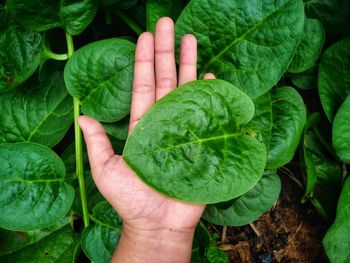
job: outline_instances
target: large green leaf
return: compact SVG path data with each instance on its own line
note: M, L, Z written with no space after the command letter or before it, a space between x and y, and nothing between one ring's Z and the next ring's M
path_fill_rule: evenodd
M133 170L149 185L159 191L171 197L193 203L216 203L230 200L245 193L255 185L262 175L266 160L266 152L264 144L246 134L242 128L254 115L254 105L247 95L231 84L221 80L198 80L183 85L170 93L154 105L143 117L128 138L123 155L124 159Z
M251 122L249 122L248 127L260 136L265 144L268 152L268 159L266 167L270 169L278 168L286 164L291 161L298 146L306 120L306 109L302 99L296 90L290 87L282 87L274 90L254 99L254 103L256 109L254 117Z
M304 132L303 145L303 161L304 159L307 178L307 184L304 199L309 199L321 215L326 219L330 221L333 218L340 189L342 174L339 164L329 156L327 155L327 151L321 143L319 128L320 116L318 113L313 113L309 118Z
M8 254L12 253L32 244L37 242L45 237L49 235L53 232L66 225L70 223L70 217L66 216L55 224L48 227L36 230L24 232L20 231L11 231L3 229L0 229L0 255Z
M250 97L256 97L266 92L279 80L290 64L300 40L303 29L304 19L304 8L301 0L283 0L279 1L261 0L248 1L214 0L192 0L183 11L176 23L176 32L177 44L183 35L189 33L194 34L198 40L198 65L201 73L212 72L219 78L230 82L247 93Z
M6 229L26 231L45 227L55 223L67 213L71 206L74 196L74 190L72 186L65 182L65 168L63 163L59 157L52 151L48 148L38 144L28 143L24 143L8 144L0 144L0 207L1 211L0 226Z
M147 1L146 2L146 14L147 31L154 32L155 30L155 26L158 20L162 17L166 16L172 18L175 22L182 9L182 1L180 0L149 0Z
M332 121L338 109L345 99L350 93L350 37L334 44L325 51L322 56L320 61L318 79L319 94L323 108L329 120Z
M125 117L130 111L131 94L133 75L133 66L135 45L131 42L121 39L110 39L94 42L87 45L75 52L65 67L64 77L68 91L72 96L79 98L81 105L82 112L101 121L108 122L112 122L117 121Z
M25 141L36 142L51 147L55 146L63 137L73 122L73 112L72 99L65 89L62 73L57 73L42 81L33 80L23 83L19 90L14 90L0 95L0 106L2 113L0 117L0 143L9 142L20 142Z
M74 233L70 225L68 225L41 239L40 241L8 255L0 256L0 261L4 263L14 263L12 262L21 263L64 263L75 262L76 252L77 254L80 239L78 234Z
M34 72L40 63L41 46L42 40L41 36L39 33L32 31L26 31L19 27L15 26L10 26L5 30L0 32L0 92L16 87L29 78Z
M312 19L306 18L304 24L304 29L301 42L298 47L298 48L290 65L289 66L288 71L294 73L299 73L310 69L320 56L321 52L325 39L325 35L324 30L321 23L316 19Z
M271 137L268 153L268 158L266 166L269 169L281 167L291 161L298 146L301 138L306 121L306 109L303 100L297 91L290 87L282 87L271 92L271 98L273 117L273 121Z
M337 209L337 213L336 218L333 224L326 234L323 240L323 244L327 255L332 263L345 263L350 262L350 207L349 203L350 197L350 176L346 181L343 187L338 204Z
M343 162L350 163L350 94L346 99L339 109L334 119L333 127L332 132L332 143L334 148L336 152L339 157Z
M87 256L94 262L99 263L109 263L120 237L122 226L121 220L113 208L108 202L104 201L95 206L93 210L92 220L96 223L90 226L84 230L82 237L82 247Z
M15 20L27 28L31 30L43 31L61 26L67 33L74 35L80 34L90 23L93 19L97 11L98 4L96 0L48 0L44 1L38 0L7 0L6 4L9 12Z
M235 199L224 203L220 203L212 205L208 205L203 215L204 219L212 223L220 225L237 226L241 226L252 222L257 219L274 205L278 199L281 188L281 182L275 170L267 170L259 181L250 191Z

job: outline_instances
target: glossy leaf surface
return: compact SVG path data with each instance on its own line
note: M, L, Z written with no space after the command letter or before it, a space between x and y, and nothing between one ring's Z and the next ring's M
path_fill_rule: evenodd
M0 226L6 229L27 231L41 228L55 223L67 213L73 201L74 195L74 188L66 182L64 164L57 155L48 148L37 144L29 143L17 143L15 144L0 144L0 208L2 212L0 219Z
M64 75L65 82L69 93L80 100L81 104L81 109L83 113L104 122L114 122L120 120L126 116L130 110L131 94L133 74L134 51L135 45L131 42L121 39L108 39L95 42L87 45L75 52L66 65Z
M329 120L333 121L335 114L345 99L350 93L350 37L334 44L325 51L322 56L320 61L318 79L318 88L322 106Z
M120 237L122 226L121 220L113 208L108 202L104 201L96 205L93 210L92 220L96 223L95 224L85 229L82 236L82 247L84 251L88 256L91 260L97 263L109 263L114 252Z
M342 173L339 165L330 155L321 143L319 136L322 136L319 130L320 115L315 113L310 116L304 132L303 145L303 157L305 164L307 179L306 192L304 198L308 198L322 216L327 220L331 221L333 218L340 190Z
M266 167L270 169L281 167L291 161L298 146L306 120L306 109L302 99L296 90L290 87L282 87L271 91L253 100L256 108L254 118L249 122L248 127L262 139L266 146L268 153L268 159Z
M207 206L203 216L204 219L214 224L230 226L241 226L252 222L257 219L274 205L278 199L281 188L281 182L279 177L274 170L267 170L259 181L250 191L235 199L224 203L220 203Z
M304 28L301 41L299 45L291 63L289 66L288 71L294 73L299 73L310 69L320 56L321 52L325 39L325 35L324 30L321 23L316 19L312 19L306 18L304 24Z
M198 64L200 73L212 72L219 78L230 82L252 97L256 97L263 94L275 85L287 69L293 57L300 40L303 29L304 19L303 3L299 0L285 0L274 2L267 0L244 1L218 0L192 0L182 12L176 23L177 44L182 36L189 33L194 34L198 40Z
M32 30L43 31L61 26L67 33L74 35L80 34L89 24L94 17L97 11L98 4L96 0L79 0L75 1L65 0L48 0L44 1L38 0L7 0L7 7L9 12L16 21L20 23L28 29Z
M343 162L350 163L350 95L349 95L339 109L334 119L332 133L332 143L334 148L336 152L339 157Z
M0 95L0 106L2 113L0 116L0 143L11 142L24 142L22 141L36 142L51 147L55 146L63 137L73 122L73 108L71 96L66 91L63 79L62 73L57 73L42 81L32 80L21 85L20 89L11 91Z
M268 158L266 166L269 169L281 167L291 161L298 146L301 138L306 120L306 109L303 100L297 91L290 87L283 87L275 90L271 93L271 97L273 117L272 131L268 154Z
M26 31L19 27L15 26L11 26L0 32L0 92L16 87L29 78L34 72L39 65L40 62L41 46L42 39L39 33L32 31Z
M264 144L246 134L242 128L254 115L254 105L247 95L227 82L220 80L200 80L187 83L176 89L155 104L143 117L128 138L123 154L124 159L143 181L155 189L171 197L193 203L213 203L226 201L241 195L253 187L262 175L266 159L266 152Z
M331 262L338 263L345 263L350 261L350 220L349 222L350 214L350 207L349 203L350 197L350 178L348 178L344 185L338 202L336 219L333 224L327 232L323 240L324 247L325 251Z
M77 251L80 239L78 234L74 233L70 225L68 225L41 239L40 241L11 254L0 256L0 261L4 263L10 263L14 262L19 263L37 262L44 263L74 262L75 255Z

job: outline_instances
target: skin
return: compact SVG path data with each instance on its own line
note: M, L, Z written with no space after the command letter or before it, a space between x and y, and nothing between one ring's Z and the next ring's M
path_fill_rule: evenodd
M92 175L98 189L123 219L123 229L119 243L113 256L111 262L190 262L193 237L195 228L204 210L205 205L191 204L178 201L162 195L143 183L127 165L121 156L115 154L103 127L99 122L87 116L80 116L79 121L87 146ZM134 78L129 133L131 132L145 112L157 101L179 85L197 79L196 71L197 57L197 43L194 35L186 35L181 39L179 73L177 77L174 54L174 24L170 18L164 17L157 22L155 36L148 32L141 34L138 40L135 55ZM208 73L203 77L207 79L215 78L213 74Z

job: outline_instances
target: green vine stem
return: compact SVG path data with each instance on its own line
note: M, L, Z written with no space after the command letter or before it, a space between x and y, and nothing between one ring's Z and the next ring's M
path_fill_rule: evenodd
M144 30L136 23L125 14L125 13L118 9L114 10L113 10L132 30L137 34L140 35Z
M78 123L78 119L80 115L80 102L78 98L73 97L74 111L74 122L75 138L76 160L76 174L78 179L79 185L79 190L81 199L84 225L85 227L89 226L89 216L87 204L84 175L83 165L82 142L82 134ZM74 46L72 36L66 32L66 36L68 51L68 59L72 56L74 52Z
M45 56L50 59L56 60L63 61L68 59L68 54L64 53L66 54L60 54L54 53L48 50L45 51Z

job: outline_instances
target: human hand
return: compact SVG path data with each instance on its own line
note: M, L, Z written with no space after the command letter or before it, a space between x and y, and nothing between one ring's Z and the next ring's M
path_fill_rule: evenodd
M80 116L79 121L87 146L92 175L99 190L116 210L123 220L123 233L113 260L126 262L124 257L128 254L127 258L132 262L131 257L138 256L137 250L142 248L137 244L142 243L145 248L140 255L143 262L161 261L178 262L188 261L191 254L191 247L194 230L204 210L205 205L189 204L166 197L147 186L127 165L121 156L115 155L110 142L101 124L88 116ZM131 132L144 113L158 100L177 86L189 81L197 79L196 72L197 55L196 38L191 35L186 35L181 39L179 77L177 82L176 68L174 54L174 26L172 20L168 18L162 18L157 22L155 37L149 32L141 34L138 40L135 55L134 78L129 132ZM163 248L157 251L157 255L152 255L152 243L155 247L162 243ZM161 259L161 250L166 251L166 257ZM205 78L213 78L213 74L206 74ZM181 250L185 256L181 260ZM148 252L150 258L145 260ZM145 241L150 247L145 247ZM174 251L174 255L170 254Z

